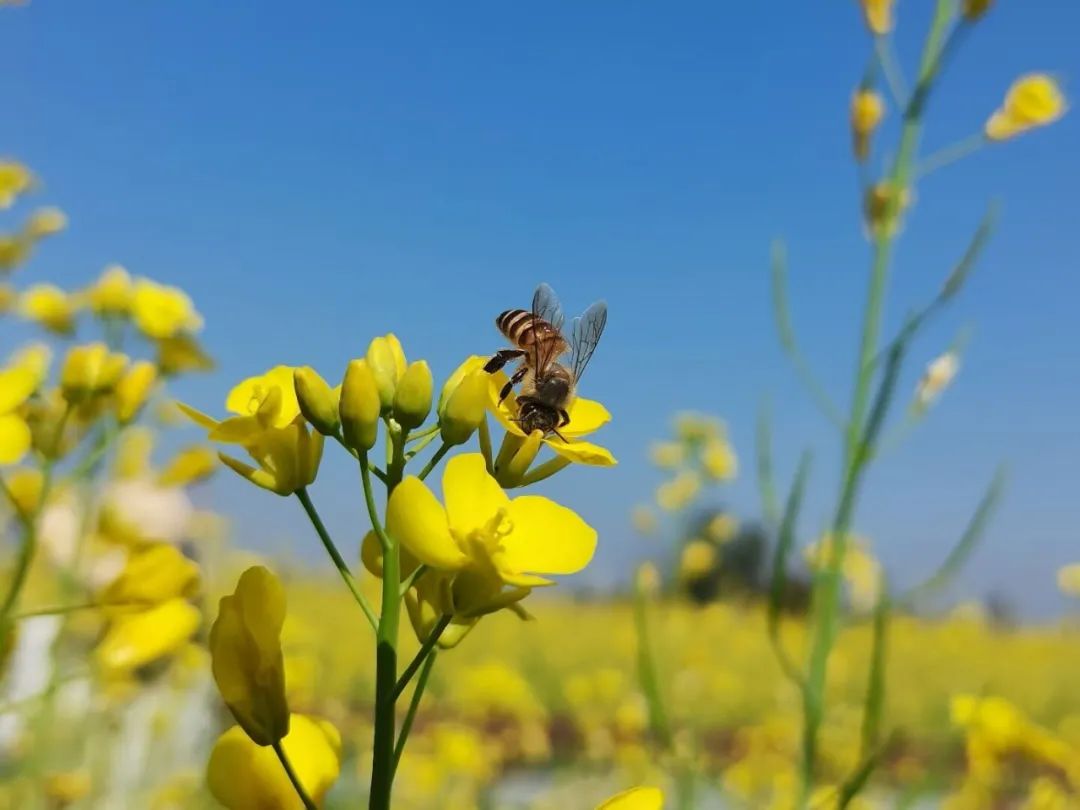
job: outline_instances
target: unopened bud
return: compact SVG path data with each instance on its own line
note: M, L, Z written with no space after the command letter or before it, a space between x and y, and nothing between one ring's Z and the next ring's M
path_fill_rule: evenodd
M477 429L485 417L488 400L489 376L480 365L468 369L469 360L446 382L439 400L438 414L441 437L446 444L457 445L465 443Z
M543 442L543 432L535 429L529 436L521 438L508 433L504 442L504 448L500 450L495 476L500 485L504 488L511 488L520 486L525 475L538 454ZM515 449L505 454L505 461L503 452L508 446ZM509 444L511 438L519 440Z
M352 360L349 364L341 388L339 407L339 417L345 443L354 449L360 451L366 451L374 445L377 438L381 404L380 394L374 373L367 360Z
M869 156L871 138L881 122L885 112L884 102L880 95L869 89L860 89L853 95L851 104L850 119L853 141L853 150L856 160L861 163Z
M367 350L366 359L374 375L383 412L388 412L392 407L397 386L406 369L406 359L400 342L395 335L389 333L384 336L373 338Z
M139 361L130 367L117 383L115 389L116 411L118 421L122 424L126 424L132 421L139 413L146 403L157 379L157 370L155 365L148 361Z
M315 370L308 366L304 366L294 369L294 386L300 410L306 420L319 432L324 435L335 435L340 425L337 398L328 384Z
M115 386L123 373L128 361L126 355L111 353L103 342L71 347L65 358L61 374L61 388L65 399L72 403L77 403L95 395L107 392Z
M420 426L427 417L431 409L433 394L433 380L431 371L426 361L416 361L408 366L398 382L393 402L393 417L404 429L409 430Z
M962 11L964 18L969 21L974 22L984 15L989 9L992 4L993 0L964 0Z

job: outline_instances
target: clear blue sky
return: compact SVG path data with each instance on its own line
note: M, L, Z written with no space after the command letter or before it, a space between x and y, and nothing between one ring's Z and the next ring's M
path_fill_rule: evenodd
M623 578L632 561L659 549L630 534L626 512L660 480L644 461L646 448L678 408L704 409L726 417L745 466L729 502L748 518L759 510L752 474L753 417L763 394L775 401L779 471L786 480L802 446L820 450L807 533L823 525L836 483L834 440L795 382L775 340L768 294L767 247L776 234L790 242L794 315L807 352L839 399L846 402L869 253L859 226L846 120L849 95L865 64L868 46L854 2L445 4L62 2L36 0L0 18L0 89L5 121L2 150L31 164L72 219L70 232L45 248L29 272L70 286L85 282L110 261L187 288L208 320L205 338L221 362L218 373L181 384L179 396L215 411L232 381L277 362L309 363L333 377L373 334L396 330L411 356L425 356L442 376L464 355L500 346L491 319L501 309L525 304L537 281L549 280L572 310L605 296L611 311L609 329L582 388L609 405L616 418L600 437L623 462L614 470L572 469L547 489L585 514L602 532L600 553L584 580L602 584ZM1080 558L1080 386L1078 140L1075 116L944 171L920 185L890 291L891 322L935 291L992 195L1005 199L1003 226L960 303L918 342L904 388L965 323L976 328L961 375L922 429L873 474L858 523L902 582L930 569L957 535L999 459L1012 466L1008 499L963 583L970 593L1000 588L1037 614L1062 608L1052 582L1057 565ZM1031 69L1053 70L1066 81L1080 73L1080 8L1074 3L1001 1L968 42L932 105L926 147L941 146L977 130L1015 76ZM321 554L296 508L223 476L206 498L243 521L243 541L268 548L291 542L301 558ZM343 536L361 511L350 466L333 461L316 492L331 523ZM932 3L901 1L899 49L910 68Z

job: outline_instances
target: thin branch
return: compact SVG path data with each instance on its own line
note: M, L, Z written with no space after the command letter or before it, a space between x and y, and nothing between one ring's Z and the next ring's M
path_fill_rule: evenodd
M399 678L392 693L393 701L397 699L407 686L412 677L421 666L428 655L435 647L439 639L452 620L452 614L444 614L434 626L418 652Z

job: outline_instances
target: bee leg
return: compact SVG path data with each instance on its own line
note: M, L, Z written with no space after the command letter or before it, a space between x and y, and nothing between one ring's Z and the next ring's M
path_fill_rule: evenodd
M570 423L570 417L567 410L563 409L559 409L560 418L560 422L558 427L564 427Z
M562 435L556 428L552 428L551 433L558 437L562 442L567 444L569 443L565 436Z
M490 374L499 371L510 361L526 356L527 352L516 349L505 349L499 351L487 361L483 369Z
M499 404L508 396L514 386L524 378L528 370L527 365L521 365L514 373L500 391Z

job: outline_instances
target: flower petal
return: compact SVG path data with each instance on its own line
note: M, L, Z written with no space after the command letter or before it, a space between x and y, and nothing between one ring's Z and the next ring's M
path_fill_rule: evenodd
M181 412L198 425L208 430L212 430L218 426L218 421L204 413L180 401L176 401L175 405Z
M611 420L611 414L602 404L596 401L582 398L576 398L568 410L570 422L559 430L564 436L574 437L584 435L595 431Z
M510 500L498 483L488 472L483 455L475 453L457 455L447 463L443 477L443 493L451 530L461 538L476 530L485 528L500 511L509 509Z
M545 443L559 455L578 463L596 466L614 466L617 462L611 453L607 449L593 443L584 441L576 441L564 442L555 437Z
M661 810L663 803L663 793L655 787L636 787L613 796L599 806L596 810Z
M25 368L16 367L0 371L0 414L7 414L22 404L33 393L39 381L32 371Z
M502 544L502 554L497 562L505 564L516 571L540 574L569 574L582 570L591 559L595 550L597 539L597 532L573 511L541 496L522 496L511 500L510 512L513 528Z
M21 460L30 448L32 441L31 431L26 423L21 417L11 414L0 416L0 464L5 465L16 463Z
M442 570L458 570L469 561L461 551L450 532L446 511L431 491L416 476L408 476L395 488L388 502L386 513L387 528L391 536L412 553L420 562Z

